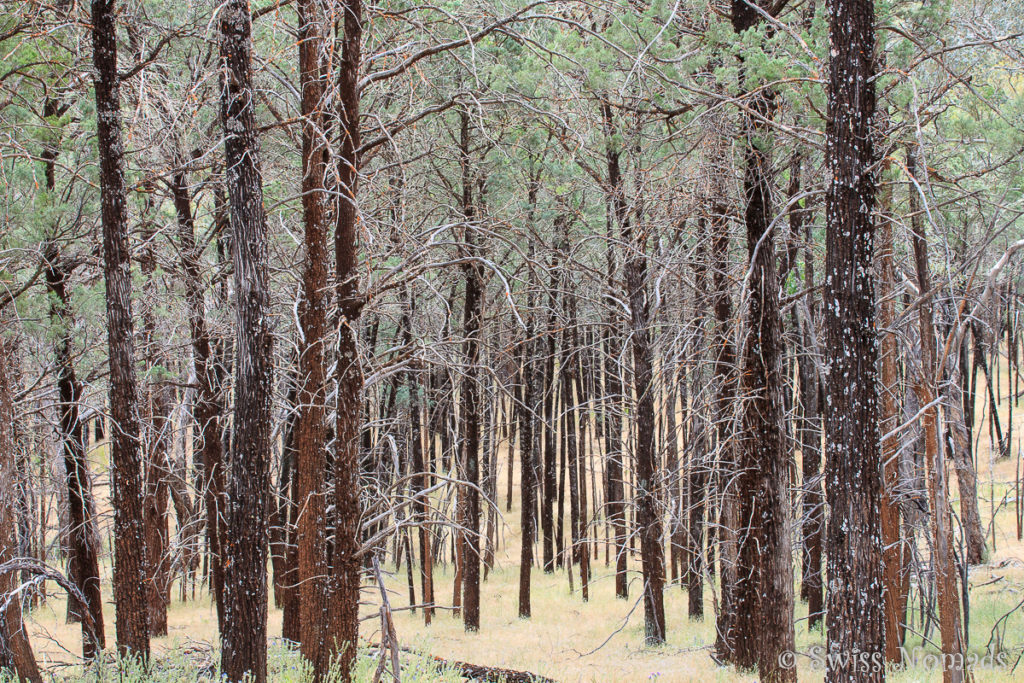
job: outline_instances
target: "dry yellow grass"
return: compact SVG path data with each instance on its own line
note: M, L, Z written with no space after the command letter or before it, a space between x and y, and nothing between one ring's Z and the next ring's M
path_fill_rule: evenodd
M594 565L590 601L584 604L578 591L570 592L565 570L550 575L534 569L532 620L517 619L519 535L518 491L514 492L512 512L504 514L495 566L482 588L482 628L478 634L465 634L461 622L446 611L438 612L431 627L424 626L421 612L400 611L394 616L400 643L446 658L532 671L563 681L627 682L642 681L746 681L757 677L716 666L709 656L714 637L713 598L710 587L706 595L707 620L693 623L686 618L686 593L677 585L665 591L669 643L656 649L643 646L643 606L636 606L639 588L635 565L629 601L615 600L611 570L604 565L604 547ZM1014 471L1013 461L990 462L984 404L979 394L979 495L983 525L988 525L995 510L995 547L987 564L971 570L971 652L983 653L994 622L1024 597L1024 546L1016 540L1012 486ZM43 665L72 661L80 652L80 627L64 624L64 600L53 595L47 604L30 615L29 625L36 653ZM173 602L169 614L170 636L154 640L154 652L177 648L192 640L216 643L216 615L205 593L197 602ZM365 591L363 637L370 642L378 641L377 589ZM1024 643L1024 613L1018 612L1006 622L1004 646L1016 657ZM820 632L806 632L806 606L797 601L797 645L800 652L824 643ZM394 608L408 605L405 568L385 578ZM978 683L1024 680L1024 662L1014 675L1008 668L975 671ZM453 579L446 566L436 568L436 593L439 604L451 604ZM893 681L932 681L940 675L921 667L889 675ZM821 680L822 675L806 657L797 659L800 681ZM280 635L281 612L270 610L270 635ZM104 557L104 596L110 599L109 558ZM106 605L108 644L113 644L112 605ZM1014 435L1022 433L1024 406L1014 414ZM96 488L102 510L108 509L105 486ZM920 646L920 635L908 634L907 647ZM100 448L92 457L101 468L105 455ZM1008 408L1005 400L1000 407L1005 430ZM504 511L504 483L498 489ZM416 594L421 592L417 573Z

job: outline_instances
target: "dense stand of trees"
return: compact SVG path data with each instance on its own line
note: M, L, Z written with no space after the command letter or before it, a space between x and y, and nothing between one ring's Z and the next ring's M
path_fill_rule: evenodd
M296 644L316 680L350 680L360 644L360 597L390 569L427 625L447 606L470 633L487 627L486 585L510 524L518 529L518 617L539 618L547 608L531 594L535 572L563 573L580 601L632 599L642 606L645 644L662 645L685 619L715 622L714 660L777 681L797 680L782 654L794 650L798 599L830 649L898 664L908 629L938 643L947 681L963 680L970 601L967 568L985 561L995 542L995 508L983 514L980 432L989 433L991 460L1015 457L1013 412L1019 392L1021 161L1024 101L1016 92L1024 57L1017 3L750 0L632 3L543 0L432 5L325 0L70 4L0 3L0 175L0 578L0 664L28 682L41 677L22 623L55 583L68 594L68 619L81 622L83 660L97 660L106 646L102 604L113 599L118 653L149 665L151 638L167 634L170 602L210 599L216 607L222 673L231 681L267 679L268 610L283 609L283 637ZM828 681L884 680L885 670L843 657L828 660ZM666 612L666 591L687 591L687 615ZM1020 470L1009 490L1021 539ZM103 581L112 556L112 594Z

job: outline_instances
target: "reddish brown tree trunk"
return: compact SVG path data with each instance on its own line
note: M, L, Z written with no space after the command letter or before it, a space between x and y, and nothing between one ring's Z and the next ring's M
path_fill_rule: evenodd
M138 411L131 295L131 257L128 238L128 220L124 173L124 144L122 136L117 59L117 34L113 0L92 0L93 46L100 178L110 377L110 409L113 422L110 458L113 471L114 531L114 587L116 631L119 652L148 660L150 643L146 591L147 564L143 512L144 493L141 475L140 428Z
M708 378L706 367L709 342L707 329L711 319L712 299L710 295L708 278L710 237L709 227L713 218L709 213L708 197L704 197L703 210L697 221L697 234L698 246L693 266L695 286L694 304L695 328L683 351L690 354L683 362L692 362L692 370L686 380L692 383L692 403L688 411L688 423L684 436L690 444L685 487L682 497L683 511L683 576L686 584L689 619L704 620L704 573L707 566L705 551L707 499L710 493L709 431L708 412L711 405L706 385ZM684 395L681 402L685 408L687 402ZM680 394L686 390L680 386Z
M329 664L325 639L328 591L326 488L326 386L325 347L327 339L328 256L327 197L325 186L327 162L324 99L327 74L324 39L326 32L325 18L314 0L301 0L297 7L299 27L299 63L303 114L302 148L303 167L302 190L305 253L299 319L302 334L299 346L298 409L295 440L298 567L297 576L301 653L312 666L314 681L322 680Z
M357 253L357 198L359 159L357 152L360 145L358 76L360 71L362 39L362 0L344 0L341 9L344 18L338 86L338 112L341 139L337 165L340 196L336 208L335 256L337 285L336 294L340 320L337 363L337 401L335 431L336 450L334 458L336 526L333 560L333 584L328 622L328 645L339 654L338 662L343 683L349 681L358 641L358 607L360 583L360 561L361 517L359 491L359 440L362 400L363 378L356 337L362 301L358 294Z
M159 375L164 372L165 359L159 348L153 304L157 300L156 257L153 247L153 235L150 216L146 215L143 220L145 227L143 231L145 246L139 259L146 300L143 304L142 323L142 341L146 356L146 363L152 374L144 388L146 417L143 424L145 455L145 504L144 513L148 569L148 599L151 636L167 636L167 607L169 603L169 524L168 513L170 468L167 454L171 435L170 413L173 406L173 391ZM146 213L153 209L147 196Z
M13 372L9 367L13 359L12 348L3 337L4 326L0 324L0 482L5 482L0 488L0 565L20 555L18 547L15 511L18 507L19 487L12 485L18 478L14 437ZM42 681L22 619L22 600L18 596L8 600L6 608L0 611L0 671L12 668L21 683L38 683ZM0 572L0 600L7 600L18 584L18 574L14 571Z
M714 367L716 389L713 414L715 422L718 458L715 484L718 490L718 523L708 533L717 536L721 605L717 614L715 653L720 660L728 661L731 655L731 625L735 614L734 591L736 580L736 540L738 507L733 480L737 468L734 420L732 414L737 389L736 352L732 338L733 316L728 270L729 234L728 211L721 196L717 196L712 205L711 223L712 227L711 261L715 327L713 346L717 350ZM708 565L713 566L714 539L708 539ZM725 185L716 185L713 190L717 195L719 188L724 196Z
M430 625L434 611L433 555L430 542L431 534L427 525L430 509L430 501L423 492L430 484L428 465L424 461L422 424L418 377L410 375L409 382L411 457L413 475L411 489L414 499L413 518L417 526L420 554L421 587L424 621L426 625ZM409 322L410 326L414 313L414 301L407 291L406 295L409 308Z
M225 486L221 428L222 402L219 389L221 383L217 367L212 356L211 339L207 326L201 269L201 251L195 244L195 229L187 176L185 169L180 169L173 177L172 191L176 213L186 302L188 307L189 327L194 369L197 384L193 412L198 434L194 441L201 470L200 484L206 515L208 551L212 559L211 586L217 612L219 631L223 624L223 594L224 574L221 553L221 541L223 537L222 511L226 509L224 498Z
M916 179L916 152L908 148L907 159L907 170L911 183L909 190L909 201L915 262L920 296L919 315L922 367L919 380L914 389L924 412L921 419L925 443L925 469L927 473L933 540L931 564L934 572L940 623L941 648L944 656L943 679L945 683L962 683L965 671L944 657L962 659L964 651L961 629L959 593L956 568L953 555L953 534L944 464L941 457L938 427L938 409L935 403L936 344L933 319L927 247L919 199L919 186Z
M82 389L76 375L73 357L73 311L67 286L70 273L57 242L49 242L44 252L47 289L52 294L49 317L57 332L54 345L57 373L59 431L64 464L68 506L68 575L89 602L85 607L92 616L92 620L82 620L79 611L83 607L68 599L68 616L82 623L83 657L88 660L94 658L105 646L105 636L102 618L102 601L97 548L98 540L91 482L86 455L86 431L78 416ZM42 155L46 164L46 188L51 194L55 189L56 150L48 146ZM45 105L51 116L56 114L56 105L50 99Z
M633 369L633 387L636 403L636 521L640 538L645 614L645 641L649 644L663 643L666 637L663 590L664 586L664 554L661 517L657 509L660 474L654 448L655 431L653 369L653 356L649 327L650 317L647 291L646 226L634 226L627 207L619 162L619 151L610 140L607 151L609 188L613 189L611 199L622 242L630 246L631 254L624 263L626 295L629 304ZM615 127L610 115L605 118L608 126Z
M880 202L880 241L877 250L879 264L878 313L878 328L881 332L879 355L879 429L881 440L881 460L883 469L880 508L881 541L883 550L883 575L885 658L887 662L898 663L902 662L902 649L908 595L904 590L903 572L907 550L904 545L897 494L899 485L900 440L898 431L900 411L898 396L900 382L898 341L893 327L896 319L894 292L896 278L893 260L893 222L890 214L891 190L885 189Z
M628 560L627 527L625 512L624 449L622 433L622 422L623 388L619 365L622 348L617 312L610 315L605 366L605 406L607 422L605 430L605 445L608 486L607 510L612 529L616 562L615 579L616 598L623 599L628 598L627 564ZM606 141L605 155L608 174L612 192L606 199L608 237L607 256L607 275L609 291L615 294L616 258L613 250L614 238L614 228L622 218L624 203L616 199L616 185L621 185L621 172L619 166L619 152L611 145L611 137L615 131L611 106L606 103L601 108L602 120ZM611 183L613 176L616 182Z

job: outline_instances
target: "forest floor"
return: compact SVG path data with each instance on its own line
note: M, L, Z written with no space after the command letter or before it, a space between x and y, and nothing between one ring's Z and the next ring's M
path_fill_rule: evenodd
M715 665L710 655L715 636L711 588L704 597L708 617L701 623L687 619L686 592L676 584L665 591L668 643L658 648L643 645L643 608L637 605L640 575L632 565L629 601L614 598L614 571L604 565L604 549L594 563L589 602L582 602L577 575L574 579L576 591L571 593L565 569L549 575L535 568L532 585L533 619L517 618L519 530L516 505L504 515L505 526L495 558L495 566L482 586L482 621L480 633L466 635L461 622L448 611L438 610L431 625L424 626L422 612L399 611L393 616L401 646L450 659L530 671L565 682L702 681L743 681L757 678ZM1012 500L1012 462L996 463L996 500L1010 500L996 513L996 549L987 563L970 570L970 651L984 656L996 621L1024 599L1024 545L1017 541ZM169 612L169 636L154 640L154 652L211 651L217 640L216 613L205 594L195 601L179 602L176 588ZM30 623L37 659L58 671L80 653L80 627L64 623L65 606L62 596L53 593L45 605L31 613ZM1012 666L1024 646L1024 610L1019 610L1001 623L1002 645ZM820 631L807 632L807 605L797 600L797 652L809 653L824 641ZM376 588L364 592L366 618L360 634L368 643L379 643L378 594ZM393 608L409 605L405 567L385 578ZM1013 673L1009 667L976 669L978 683L1024 680L1023 661ZM451 604L452 582L450 566L439 565L435 573L437 604ZM923 665L890 675L892 681L929 681L938 678L925 661ZM821 680L822 675L811 656L797 657L800 681ZM105 581L107 645L113 642L114 626L109 584ZM989 481L986 475L980 491L983 523L990 522ZM270 636L280 635L282 611L272 608L269 617ZM906 648L912 652L923 643L920 634L907 633Z
M614 598L614 570L606 564L603 542L593 563L589 602L582 602L577 571L572 592L565 569L549 575L535 567L532 585L533 619L521 620L517 616L520 532L517 485L514 491L512 511L505 511L505 454L501 452L499 540L494 565L482 587L481 632L465 634L461 621L446 610L438 610L431 626L424 626L422 611L398 611L393 616L400 645L438 657L534 672L563 682L710 681L756 681L756 677L717 666L710 657L715 637L713 587L706 587L704 622L688 620L686 591L676 584L665 590L668 643L661 647L643 645L643 607L637 604L639 589L638 559L630 560L630 599ZM1012 459L991 462L987 427L975 436L978 443L978 493L982 522L987 531L988 562L970 569L969 651L984 657L991 642L999 644L1009 665L993 667L983 662L974 670L977 683L1024 680L1024 554L1024 545L1017 540L1013 483L1016 476ZM187 651L211 660L217 639L216 615L207 595L181 603L176 584L169 612L169 636L153 640L155 655L173 657ZM63 595L52 593L46 603L27 616L35 651L40 663L59 675L80 653L80 626L66 624ZM800 681L821 681L823 672L809 653L824 642L820 631L807 632L807 605L796 600L796 620L797 663ZM369 644L379 642L379 593L375 586L364 591L364 621L360 632L369 658ZM911 629L906 636L906 650L912 653L936 652L929 644L922 650L922 630L937 640L936 626L922 627L916 589L911 596ZM103 447L92 451L104 537L110 522ZM889 681L911 682L941 680L941 675L927 658L917 666L890 673ZM409 605L405 566L385 577L393 609ZM450 563L435 566L436 604L451 605L453 584ZM106 628L108 646L114 642L113 609L109 579L109 553L103 559ZM281 610L272 607L269 617L269 633L273 638L281 634ZM1014 411L1014 435L1024 433L1024 408ZM978 424L988 424L979 382ZM286 651L278 641L273 650L272 663ZM1009 412L1003 400L1000 410L1005 430ZM952 469L953 510L959 511ZM420 580L416 573L416 596L420 595ZM412 676L416 680L437 680L441 678ZM281 674L275 680L298 680Z

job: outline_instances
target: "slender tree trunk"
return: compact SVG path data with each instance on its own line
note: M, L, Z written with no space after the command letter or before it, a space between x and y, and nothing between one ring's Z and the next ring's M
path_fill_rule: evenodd
M663 643L666 636L663 596L664 578L664 557L662 522L657 507L660 474L654 448L655 424L652 348L650 337L649 305L647 292L646 225L633 225L627 207L619 162L619 150L611 142L608 151L608 178L615 215L623 243L629 245L631 252L624 265L626 292L630 313L633 372L633 388L636 399L636 521L640 538L645 614L645 639L648 644Z
M959 593L957 581L958 574L953 557L953 538L944 465L942 461L938 427L938 408L934 403L935 397L936 347L932 308L927 246L921 214L916 175L917 155L913 149L907 149L907 172L912 182L909 191L913 246L919 291L922 298L919 307L920 335L922 366L919 383L914 388L924 412L921 419L925 442L925 469L927 474L931 512L930 516L933 536L932 560L939 614L942 655L950 658L963 657L964 649L961 630ZM944 683L961 683L964 679L964 670L944 658L943 675Z
M480 625L480 425L478 371L480 360L480 335L484 298L482 266L477 262L473 261L463 266L466 285L463 323L465 338L464 350L466 366L461 394L462 404L460 416L463 422L463 461L466 483L464 494L466 502L466 533L462 542L464 579L463 588L463 615L464 627L467 632L479 631ZM460 156L463 189L462 206L465 223L464 248L468 258L477 257L477 250L473 236L476 214L472 189L472 174L469 155L470 140L469 113L464 110L461 114L461 131Z
M211 339L207 326L201 270L201 252L195 242L195 229L187 176L183 168L173 176L172 192L176 213L186 302L188 307L189 325L194 369L197 385L193 410L197 433L196 443L202 470L201 489L206 511L208 550L214 559L211 586L216 606L219 631L223 624L223 594L224 574L221 559L221 541L223 537L222 511L227 509L224 499L225 485L225 471L223 461L221 418L223 412L218 369L212 354Z
M980 517L977 489L977 475L972 455L972 446L963 407L963 390L959 385L963 376L960 366L961 358L967 354L952 351L945 365L949 372L944 372L943 391L947 396L944 412L945 418L945 444L956 474L960 501L960 523L963 529L967 565L976 565L984 562L986 554L985 536ZM963 341L962 346L966 347L967 342ZM1012 402L1010 408L1012 418Z
M581 487L586 481L581 482L579 466L579 442L577 438L575 396L574 384L578 361L576 355L578 346L573 345L572 335L573 317L567 309L567 319L562 335L562 346L559 362L561 386L561 431L564 436L569 483L571 560L572 564L581 568L581 586L583 601L589 600L589 589L586 576L582 569L581 526L585 510L581 508ZM563 274L561 286L563 293L563 306L569 308L571 296L567 279Z
M695 330L687 348L691 355L684 362L692 361L692 368L686 381L693 382L693 404L689 411L689 424L687 438L689 442L689 462L687 467L685 492L682 496L685 529L684 534L683 573L686 583L689 619L704 620L703 579L705 568L705 520L709 482L707 404L705 397L707 373L705 369L708 311L711 300L708 289L708 261L709 217L703 215L698 218L698 251L693 265L696 292L694 299ZM686 407L685 399L681 402Z
M605 406L607 422L605 429L605 445L608 486L607 510L614 537L615 561L615 591L617 599L628 599L627 563L628 559L628 541L625 511L624 448L622 433L622 421L623 389L619 363L622 350L617 312L610 315L605 366ZM608 270L607 274L609 291L615 292L616 258L612 247L614 242L614 226L623 218L624 206L621 196L616 195L615 184L621 185L621 175L618 150L612 145L610 138L614 129L613 114L610 106L606 102L602 107L602 117L606 139L606 162L609 179L615 178L617 183L610 183L614 192L606 199L608 236L607 256Z
M553 416L557 383L555 379L554 360L556 349L556 324L557 288L553 276L548 292L548 302L547 321L544 336L545 344L536 344L535 351L546 351L543 361L541 377L542 381L543 413L539 427L543 448L543 479L541 509L541 525L543 533L543 567L545 573L553 573L557 564L561 563L560 556L561 546L555 539L562 537L559 530L562 520L560 515L556 516L556 502L558 486L557 451L556 439L557 431ZM554 274L558 266L557 258L553 258L551 268Z
M301 588L298 582L298 517L297 432L297 388L291 386L288 397L290 413L284 428L282 439L281 471L279 487L278 523L283 537L283 558L279 580L282 606L282 637L292 642L301 642ZM274 548L272 540L271 545L272 553ZM325 432L325 441L329 438Z
M359 159L357 153L360 144L358 79L361 65L362 31L362 0L343 0L343 29L337 99L341 136L337 167L340 195L336 208L335 260L337 306L340 314L337 366L337 397L335 437L335 505L337 520L333 561L333 583L328 623L328 639L333 652L337 652L342 683L349 682L358 640L358 607L360 584L360 560L358 554L361 537L361 516L359 490L359 440L363 384L363 377L356 336L363 300L358 294L357 251L357 198Z
M799 432L802 466L801 470L802 492L802 568L801 597L808 601L808 629L820 628L824 618L824 592L822 562L825 521L825 502L821 469L822 447L822 421L820 401L822 389L816 358L820 354L815 331L816 309L813 295L809 294L804 315L798 315L802 352L798 359L798 375L802 408ZM804 210L794 211L792 217L794 234L799 234L798 226L803 228L805 238L804 257L804 281L807 288L813 288L815 281L812 222L805 219Z
M18 479L14 434L15 415L13 401L13 372L9 365L14 361L11 345L2 337L4 327L0 327L0 481L5 482L0 488L0 565L19 556L16 516L18 487L10 484ZM20 683L41 683L42 679L22 619L22 599L7 599L16 587L18 577L15 571L0 572L0 595L7 604L0 612L0 672L12 668ZM83 624L90 620L83 618Z
M77 379L72 354L72 311L66 286L69 275L60 252L55 243L51 243L45 252L47 288L52 295L50 317L59 333L54 344L57 370L59 429L64 465L68 506L68 575L89 602L85 607L93 617L88 620L81 619L81 607L69 599L69 615L74 614L82 625L84 659L91 660L106 646L102 616L102 600L98 558L98 541L91 482L86 455L86 434L79 417L79 406L81 399L81 385Z
M738 518L738 506L733 479L737 469L734 419L732 413L737 389L736 352L732 337L733 315L728 272L729 233L728 210L724 203L724 184L715 185L715 200L712 205L712 243L711 248L715 327L713 348L717 349L714 365L716 391L713 414L716 425L717 460L715 471L718 494L718 524L711 527L709 533L717 536L721 605L717 614L715 653L718 660L729 661L732 649L731 632L735 610L734 591L736 580L736 566ZM708 538L708 565L713 567L714 538Z
M325 357L327 338L328 256L327 196L325 186L327 151L325 140L325 90L327 74L324 40L326 33L325 20L315 0L302 0L297 4L302 122L302 196L305 252L299 320L302 333L299 348L298 409L296 437L297 572L301 653L312 667L314 681L323 681L329 663L325 639L328 593L326 485L326 406L327 395Z
M522 536L521 540L518 612L520 618L532 617L531 598L531 576L534 557L533 549L536 533L538 470L537 464L539 451L536 432L537 414L540 409L536 384L536 366L535 351L539 346L539 341L534 339L535 303L535 277L531 274L527 308L529 312L521 354L524 403L520 423L520 449L521 471L520 494L521 509L520 513ZM532 261L534 251L531 245L530 256Z
M131 300L131 258L128 236L128 219L124 172L124 144L122 138L114 0L92 0L93 50L102 214L104 262L110 375L110 409L113 423L110 458L113 471L114 531L114 588L116 633L119 652L148 660L150 643L146 591L147 569L143 512L144 494L141 475L140 433Z
M582 600L589 601L590 565L590 550L587 540L589 526L587 505L586 448L587 417L588 413L586 391L581 359L584 350L580 342L576 296L571 287L571 279L565 293L567 313L567 328L569 343L574 351L571 360L569 395L571 403L567 408L567 431L570 437L571 452L576 452L569 466L577 472L578 495L577 552L576 560L580 573Z
M819 402L821 387L815 361L810 355L817 353L813 338L813 309L808 307L808 319L802 319L800 324L803 352L798 361L798 375L802 407L799 434L801 452L802 506L802 571L801 596L808 601L808 629L814 629L820 626L824 617L822 564L823 542L825 523L825 505L821 467L821 449L822 421ZM808 283L813 276L812 266L808 260L804 270L811 271L805 278Z
M421 576L421 587L424 621L426 625L430 625L434 613L433 555L431 551L429 527L425 524L428 520L430 509L429 499L421 493L429 486L429 470L424 462L423 453L423 438L421 422L421 408L419 396L419 380L414 376L410 376L409 384L411 453L413 474L412 493L415 501L413 515L417 527L420 550ZM409 313L410 325L414 314L414 300L407 291L406 295Z
M230 683L250 678L256 683L265 683L267 672L267 622L268 498L270 490L270 434L273 391L272 340L269 301L267 241L251 61L252 45L250 11L245 0L229 0L221 9L222 113L225 137L225 181L229 196L232 257L235 276L235 311L237 322L237 341L235 369L235 403L224 553L225 569L222 670Z
M151 413L151 432L152 440L148 445L149 454L145 480L146 494L145 506L146 543L149 571L148 594L150 629L152 636L166 636L168 631L167 610L170 600L170 546L168 505L169 501L168 481L170 474L168 454L173 427L170 416L173 405L172 390L166 383L158 380L152 390L154 394Z
M173 391L161 376L150 377L144 390L146 394L146 418L143 425L145 452L144 482L145 488L144 514L146 535L147 562L149 567L148 586L149 619L151 636L167 636L167 609L169 602L170 559L168 555L170 546L168 510L169 495L168 484L170 473L168 454L173 427L170 417L174 402ZM157 298L156 255L153 249L153 233L148 215L144 220L143 238L146 245L139 259L146 300L143 304L142 321L142 334L147 366L155 373L162 372L166 361L159 347L153 305ZM152 208L147 200L147 212Z

